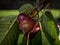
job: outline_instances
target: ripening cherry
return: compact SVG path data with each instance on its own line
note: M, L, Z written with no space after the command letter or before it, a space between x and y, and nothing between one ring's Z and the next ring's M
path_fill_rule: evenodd
M35 24L34 20L30 17L27 15L23 13L19 14L19 16L17 18L18 24L19 22L19 27L22 31L23 33L27 33L32 30Z
M35 23L35 22L32 18L27 15L23 13L22 13L18 15L17 19L19 26L19 28L23 33L27 35L29 33L30 33L29 37L31 38L35 36L34 35L39 31L39 25ZM32 35L31 36L31 34L32 34Z

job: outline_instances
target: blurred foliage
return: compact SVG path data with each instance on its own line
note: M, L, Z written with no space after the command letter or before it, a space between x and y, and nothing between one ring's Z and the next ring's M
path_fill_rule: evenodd
M0 10L0 17L3 16L15 15L18 15L19 14L19 10ZM60 17L60 8L59 10L55 9L52 9L50 10L52 14L54 17L55 18ZM42 12L38 13L41 14L41 13ZM23 12L22 10L21 12ZM48 10L49 10L49 9L48 8Z
M25 39L24 34L22 34L19 30L18 25L16 19L16 18L18 14L24 12L22 13L30 14L30 9L34 7L33 6L29 4L25 4L27 5L24 5L19 9L19 13L18 10L13 10L15 11L11 10L0 10L0 45L21 45L19 44L23 43L23 45L25 45L26 41L26 37ZM37 33L35 37L31 40L29 40L29 45L41 45L39 44L44 45L60 45L59 43L58 36L58 30L55 24L54 19L60 16L60 10L51 9L50 11L52 12L46 12L42 15L41 16L41 21L43 28L43 30ZM39 13L39 15L40 15L40 14ZM8 15L10 16L7 16ZM12 17L12 15L13 15L13 16ZM53 16L52 17L52 15L53 15ZM5 16L5 17L4 18L4 16Z
M3 17L11 15L18 15L19 13L19 11L17 10L0 10L0 17L2 17L3 15Z
M17 43L19 32L18 26L16 20L16 16L8 16L6 17L2 17L0 20L0 45L16 45Z

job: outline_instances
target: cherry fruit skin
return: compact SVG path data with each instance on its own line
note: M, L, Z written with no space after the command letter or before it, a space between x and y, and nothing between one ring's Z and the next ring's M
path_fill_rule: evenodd
M34 20L30 17L27 15L23 13L22 13L18 15L17 20L19 25L19 29L21 29L23 33L27 33L31 31L33 28L35 24Z

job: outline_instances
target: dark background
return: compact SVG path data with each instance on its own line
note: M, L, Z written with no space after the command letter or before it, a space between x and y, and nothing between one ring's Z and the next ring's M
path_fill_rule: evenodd
M35 0L0 0L0 10L5 9L19 9L21 5L22 6L24 4L28 3L35 4L33 3L37 1ZM60 0L52 0L51 7L51 8L56 9L60 9Z

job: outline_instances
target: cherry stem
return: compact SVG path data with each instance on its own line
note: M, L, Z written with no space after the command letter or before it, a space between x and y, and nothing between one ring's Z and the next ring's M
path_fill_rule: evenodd
M29 45L29 34L28 32L27 39L27 45Z
M43 30L42 27L39 16L38 14L38 23L40 28L38 29Z

